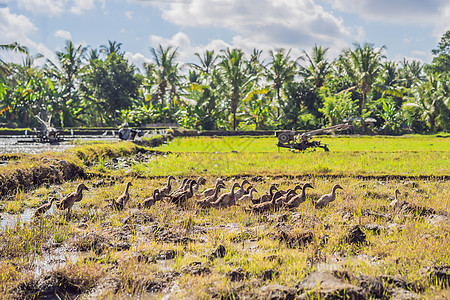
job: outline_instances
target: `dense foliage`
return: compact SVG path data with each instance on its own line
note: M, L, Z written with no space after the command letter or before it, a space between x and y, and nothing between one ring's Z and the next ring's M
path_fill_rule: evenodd
M310 53L303 51L303 57L293 58L290 50L278 49L269 52L265 61L262 51L255 50L249 55L238 49L224 49L219 53L207 50L203 53L196 53L197 62L182 63L178 61L178 49L168 46L149 49L154 61L143 66L143 74L124 57L120 43L110 41L98 49L89 49L67 41L64 50L56 53L57 61L47 60L43 66L37 67L42 55L30 56L26 48L16 44L0 44L0 51L17 51L25 54L23 65L0 61L0 123L18 126L38 126L35 114L46 120L51 119L54 125L63 127L74 126L116 126L127 120L132 126L144 126L151 123L177 123L184 127L203 130L220 129L240 130L261 129L308 129L337 124L349 120L364 126L366 118L376 119L375 130L387 134L398 134L404 132L435 132L450 129L450 31L446 31L436 49L432 50L434 57L431 64L423 64L418 61L388 61L383 55L384 46L376 47L371 44L356 44L342 51L340 56L334 60L327 60L327 48L315 45Z

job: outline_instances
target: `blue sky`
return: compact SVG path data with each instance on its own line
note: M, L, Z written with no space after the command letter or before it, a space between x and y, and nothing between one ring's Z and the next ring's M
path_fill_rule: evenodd
M432 58L431 50L435 48L443 33L450 29L450 1L445 0L166 0L0 0L0 43L18 42L28 47L33 54L40 53L54 61L54 53L63 49L66 39L94 48L107 44L108 40L120 42L127 58L139 68L144 62L151 60L150 48L160 44L178 47L180 62L197 62L192 54L208 49L220 50L229 47L238 47L249 53L255 48L266 51L278 48L292 49L291 56L300 56L303 50L309 52L315 43L329 48L329 59L333 58L355 42L371 42L377 47L385 45L387 49L385 54L389 60L416 59L429 63ZM0 58L7 61L22 61L16 55L2 52Z

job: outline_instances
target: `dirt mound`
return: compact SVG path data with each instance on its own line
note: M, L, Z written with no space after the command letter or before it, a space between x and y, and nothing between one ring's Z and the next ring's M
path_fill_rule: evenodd
M363 293L363 289L354 285L347 283L347 282L336 277L330 272L315 272L312 273L302 281L298 283L296 287L298 292L301 293L300 298L305 298L308 296L315 296L311 298L339 299L365 299L365 295Z
M85 177L84 169L78 165L72 162L51 158L43 157L36 161L31 161L29 166L19 167L6 175L0 175L0 197L8 196L12 196L19 190L23 190L25 191L48 183L48 185L61 183L67 180L72 180Z

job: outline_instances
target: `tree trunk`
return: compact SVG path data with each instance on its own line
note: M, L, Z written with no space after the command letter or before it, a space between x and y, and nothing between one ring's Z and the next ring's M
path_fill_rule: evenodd
M366 97L366 93L364 89L362 92L362 96L361 111L361 115L365 107Z
M433 134L435 130L435 118L433 114L432 113L429 117L430 130Z
M361 113L361 125L364 133L365 131L366 133L365 121L362 115L363 112L365 107L366 97L366 92L364 89L362 92L362 96Z

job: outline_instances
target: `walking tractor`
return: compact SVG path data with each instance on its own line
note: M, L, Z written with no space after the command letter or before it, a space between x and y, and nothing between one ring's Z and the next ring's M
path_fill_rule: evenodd
M45 142L54 143L58 142L62 140L60 134L60 133L56 128L51 125L51 117L48 122L44 121L40 117L36 115L35 117L37 118L42 125L40 130L39 131L35 130L34 132L35 136L34 141L39 142Z
M292 152L298 150L303 151L309 148L315 149L316 148L322 148L326 152L330 151L327 144L323 144L319 141L311 140L314 135L317 135L332 131L338 131L351 130L352 126L347 124L341 124L333 126L327 128L310 131L303 133L296 133L295 131L287 130L276 131L276 136L278 139L277 147L290 148Z

